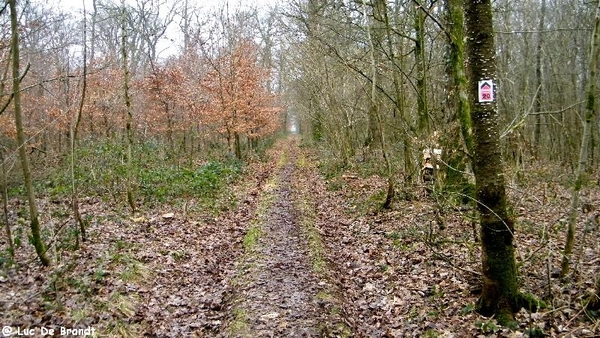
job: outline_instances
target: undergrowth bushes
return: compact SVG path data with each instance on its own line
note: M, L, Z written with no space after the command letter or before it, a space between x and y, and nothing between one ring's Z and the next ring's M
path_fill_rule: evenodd
M146 198L153 198L161 202L174 198L196 197L203 199L211 198L225 186L234 180L239 175L242 168L241 162L230 160L225 162L211 161L204 164L196 168L179 168L173 165L159 166L153 166L149 168L142 168L138 173L139 192Z
M166 202L184 198L196 198L202 200L211 200L228 184L235 180L241 173L243 169L243 162L230 157L209 160L203 159L198 159L191 161L174 156L153 142L147 142L137 146L135 150L135 164L134 164L136 195L146 202ZM127 168L126 159L126 150L123 144L111 142L96 142L90 144L82 145L78 150L76 156L78 163L76 173L76 178L81 195L95 195L116 200L121 200L125 189L125 180ZM53 196L60 197L71 193L70 158L45 181L42 190Z

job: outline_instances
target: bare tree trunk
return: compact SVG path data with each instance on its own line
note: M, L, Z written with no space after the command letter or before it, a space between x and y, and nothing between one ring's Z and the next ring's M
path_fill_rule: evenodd
M462 138L466 149L469 155L472 156L474 146L470 106L468 94L468 80L466 75L464 55L465 55L464 40L464 29L463 8L460 0L447 0L447 3L450 25L449 29L451 49L450 47L451 68L455 89L457 93L457 102L458 104L457 111L460 122Z
M82 242L86 241L85 225L79 209L78 192L75 173L76 171L76 157L75 153L76 149L78 132L81 121L85 99L87 86L87 15L85 5L85 1L83 1L83 68L82 81L81 98L74 124L71 125L71 169L72 191L72 208L74 219L79 226L79 230Z
M395 109L393 115L395 119L397 114L406 132L400 133L401 141L403 145L402 150L402 157L404 161L404 172L409 173L413 172L413 165L411 157L411 151L412 145L411 136L408 131L410 128L410 124L405 115L405 95L402 88L401 73L399 70L404 68L400 65L392 68L392 80L395 97ZM402 43L395 43L393 36L388 6L385 2L383 7L381 7L382 11L381 15L385 26L387 45L390 62L395 65L397 62L401 62L400 58L404 58L401 51L402 47ZM396 48L400 49L397 52Z
M476 200L472 186L472 176L464 173L472 173L472 164L474 145L471 115L471 109L468 94L468 80L466 75L465 60L464 10L463 10L462 0L445 0L446 10L448 45L449 62L446 70L449 75L447 100L451 101L447 104L453 110L450 114L452 121L459 120L460 134L449 134L450 142L448 146L449 151L445 151L447 158L446 174L444 182L445 187L455 191L463 195L463 201L466 201L465 195L471 205ZM473 221L474 240L478 242L477 227Z
M183 25L184 43L183 54L187 56L189 54L190 48L190 39L191 41L190 34L190 29L189 4L189 0L184 0L183 19Z
M534 112L541 112L541 99L542 95L541 91L542 83L542 60L543 32L545 24L546 0L542 0L541 4L540 23L539 21L536 61L536 94ZM534 146L535 152L534 156L538 157L541 149L541 135L542 115L537 113L535 120L534 139Z
M133 132L132 128L133 120L133 112L129 87L130 75L130 71L128 63L126 23L127 25L125 2L122 0L122 7L121 30L121 48L123 77L123 89L127 116L126 116L127 158L126 188L127 200L129 205L135 214L136 207L133 189L133 147Z
M574 244L574 240L579 206L579 195L582 188L588 157L588 150L591 132L591 126L596 114L596 100L597 62L599 52L600 36L600 1L596 10L595 23L590 48L589 73L588 77L585 119L577 169L575 173L575 184L572 192L570 209L569 214L569 222L560 275L562 277L566 276L569 271L569 267Z
M240 160L242 159L241 142L240 136L238 132L234 132L234 140L235 152L236 158Z
M416 7L414 26L416 34L415 43L415 61L417 68L417 92L418 96L417 100L418 114L418 130L427 134L423 136L426 137L430 134L430 126L428 109L427 88L427 73L425 47L425 15L422 8L423 4L419 4L417 8Z
M20 78L19 71L20 71L19 38L19 29L17 20L16 5L16 0L9 0L11 20L11 28L12 38L11 42L12 60L13 94L15 122L17 134L17 141L24 179L29 205L30 217L31 238L37 254L41 262L44 266L49 266L51 263L46 251L46 247L41 237L41 232L34 190L32 182L29 160L25 149L26 141L23 126L21 107Z
M382 29L378 27L383 20L383 12L387 4L382 0L375 0L373 6L373 24L370 24L367 19L366 2L363 0L364 16L371 53L371 70L372 74L371 89L371 106L369 116L375 119L376 125L375 133L379 136L373 141L377 141L381 147L382 153L386 168L388 179L388 184L386 198L382 208L390 208L395 194L395 184L394 173L388 151L383 128L383 124L380 109L380 103L377 96L378 91L377 87L379 79L377 67L379 58L374 44L381 42L381 35ZM374 35L372 31L374 27L376 30Z
M466 19L469 62L468 66L470 78L470 93L475 144L474 155L474 169L481 229L483 285L482 293L478 301L477 310L484 316L495 316L502 325L514 320L514 315L519 309L519 296L516 276L517 272L513 242L514 236L513 220L508 216L503 169L503 162L501 156L497 118L497 107L495 102L480 102L478 92L480 80L494 81L496 77L495 47L493 33L491 0L465 1Z
M12 233L8 216L8 204L7 171L5 159L4 154L4 150L0 150L0 161L2 161L2 174L3 182L2 180L3 210L3 217L5 225L5 230L8 244L9 248L9 252L10 256L14 259L15 254L14 241L12 235Z
M15 252L14 243L14 239L13 239L8 216L8 186L7 188L8 180L8 170L6 166L5 151L3 145L1 150L0 148L0 160L2 163L2 177L3 213L3 217L5 225L5 230L11 258L15 259L14 258ZM5 91L6 81L10 65L7 65L3 73L2 79L0 81L0 97L4 97L6 95ZM13 98L13 95L9 95L9 99L0 108L0 115L3 114L10 104Z

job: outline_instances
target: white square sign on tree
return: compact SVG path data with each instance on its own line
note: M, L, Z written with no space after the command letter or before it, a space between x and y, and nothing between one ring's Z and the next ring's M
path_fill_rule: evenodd
M478 102L493 102L494 100L494 85L493 80L482 80L478 82Z

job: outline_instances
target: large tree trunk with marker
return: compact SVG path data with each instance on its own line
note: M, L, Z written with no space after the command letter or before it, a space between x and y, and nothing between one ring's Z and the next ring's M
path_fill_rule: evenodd
M500 146L497 116L497 106L494 101L488 102L493 96L480 97L479 81L486 80L491 84L496 77L495 51L492 22L491 0L476 1L465 1L466 20L468 48L468 69L470 77L469 91L472 110L471 116L474 134L474 170L481 229L483 285L482 293L477 305L477 311L486 316L495 316L501 324L511 322L519 308L519 296L516 277L517 273L515 258L513 221L507 212L507 201Z

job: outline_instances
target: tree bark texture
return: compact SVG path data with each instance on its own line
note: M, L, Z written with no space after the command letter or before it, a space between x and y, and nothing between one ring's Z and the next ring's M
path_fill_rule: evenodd
M473 133L472 129L470 105L468 95L468 80L466 74L465 66L464 23L464 14L461 0L447 0L446 4L449 18L450 54L451 72L457 97L457 113L460 123L462 137L468 154L472 156L473 150Z
M495 102L478 102L478 80L496 80L495 49L492 22L492 11L491 0L481 1L465 1L465 13L468 42L468 67L470 78L469 90L472 106L472 123L474 131L474 170L481 229L483 285L482 293L477 305L477 310L483 315L496 317L502 325L514 320L514 315L518 310L518 290L516 277L517 273L513 243L514 231L513 221L507 213L507 202L500 147L497 117L497 106Z

